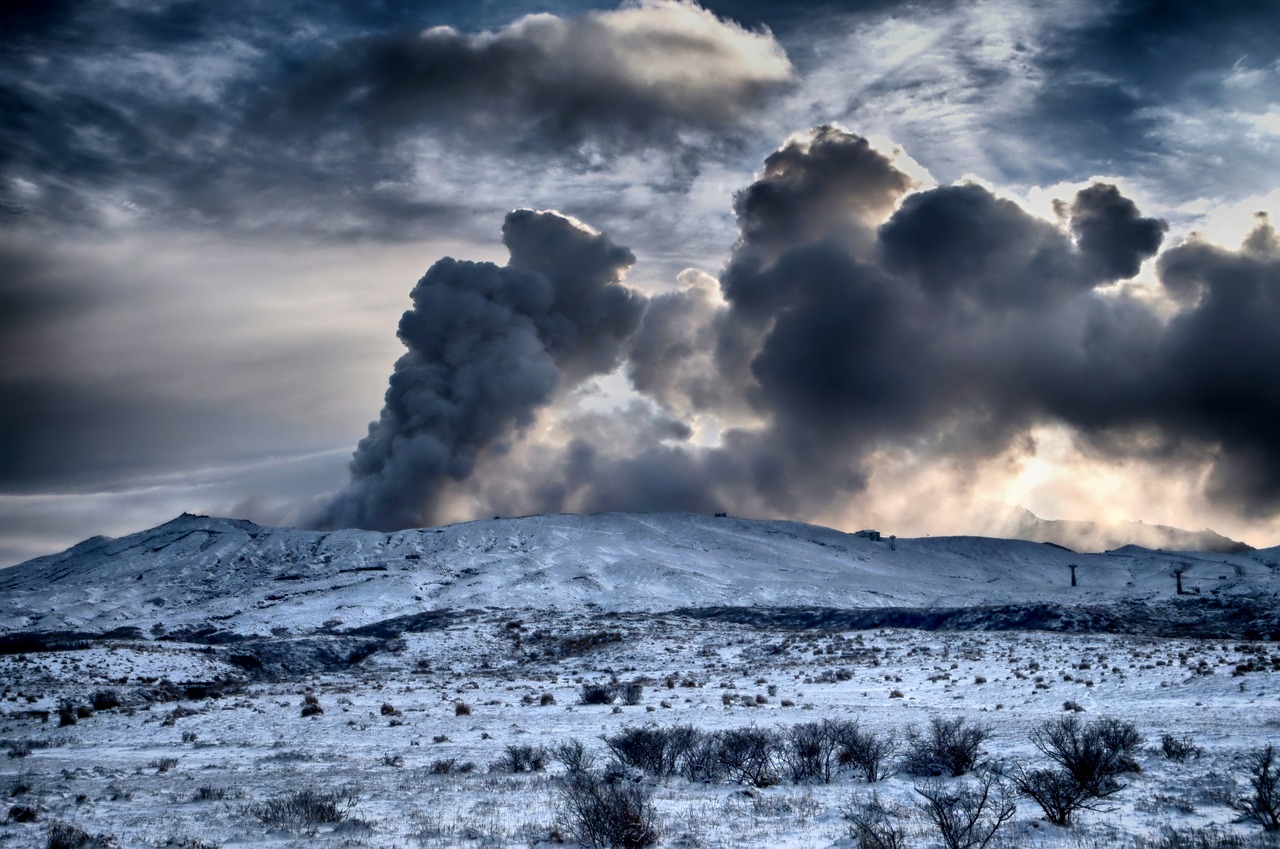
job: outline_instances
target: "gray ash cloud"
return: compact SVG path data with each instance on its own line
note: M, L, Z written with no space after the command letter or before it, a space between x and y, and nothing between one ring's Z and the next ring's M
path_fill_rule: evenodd
M1031 447L1031 428L1050 422L1068 426L1086 449L1116 459L1159 452L1209 463L1207 496L1261 516L1280 510L1280 342L1280 258L1274 232L1264 220L1239 252L1193 241L1165 250L1157 265L1163 293L1181 306L1169 317L1122 285L1161 248L1166 225L1142 212L1112 184L1094 183L1058 205L1060 227L973 183L922 190L855 134L825 126L786 143L735 201L741 235L714 291L699 283L645 300L618 287L610 243L567 227L506 229L513 262L502 271L443 261L420 283L400 333L412 350L393 377L387 410L357 454L354 482L400 477L400 454L380 447L430 437L408 479L440 479L506 511L704 509L731 502L747 513L805 515L860 492L867 482L867 459L879 449L904 451L958 468ZM483 423L434 430L417 419L406 437L398 398L415 396L418 371L435 374L453 332L472 339L470 327L438 316L468 314L447 300L429 310L427 297L494 298L507 304L516 288L541 285L516 273L537 272L576 297L555 309L505 306L484 350L469 352L445 380L519 389L510 396L467 390ZM478 448L514 439L569 373L579 380L621 366L648 405L614 417L592 414L570 419L564 445L494 454L475 466ZM730 422L717 446L695 445L692 424L702 415ZM578 334L589 316L611 315L607 331ZM547 331L562 322L575 329L569 349ZM401 525L423 506L420 498L393 522Z
M431 522L440 488L446 481L468 479L482 453L531 424L535 413L560 391L590 376L610 371L621 361L622 343L638 324L644 306L638 295L619 282L634 260L630 251L560 215L521 209L508 215L502 231L512 257L506 266L443 259L433 265L411 292L414 306L401 318L398 335L409 351L397 362L379 419L370 426L351 463L351 484L328 505L318 525L395 529Z

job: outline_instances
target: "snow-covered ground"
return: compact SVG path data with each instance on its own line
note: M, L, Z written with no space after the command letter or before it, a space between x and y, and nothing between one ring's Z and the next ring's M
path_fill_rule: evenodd
M211 681L243 672L196 647L151 643L0 658L0 736L7 751L31 753L0 762L0 791L39 812L36 822L0 825L0 846L44 846L50 821L70 822L93 834L113 835L125 846L175 846L187 837L225 846L550 846L558 825L557 794L564 768L555 762L540 772L513 774L491 767L510 745L548 746L575 737L604 760L603 737L639 723L687 724L706 730L751 726L773 729L824 718L858 719L870 730L902 732L936 717L961 717L990 726L988 758L1043 763L1028 734L1072 701L1087 719L1107 715L1133 722L1148 738L1136 773L1102 812L1088 812L1069 830L1048 825L1036 805L1024 798L1001 846L1114 846L1173 827L1219 826L1243 837L1260 831L1236 820L1230 802L1244 792L1243 757L1269 741L1280 744L1280 647L1270 643L1026 632L979 633L890 630L843 632L776 630L669 616L495 610L475 612L442 629L409 635L344 671L248 685L220 697L148 702L161 676L174 682ZM763 789L669 778L654 784L662 846L853 846L842 810L872 790L904 806L913 846L935 846L909 776L897 775L874 785L843 773L830 784L782 784ZM351 788L357 799L346 823L291 830L264 826L251 806L300 788ZM582 684L612 679L644 684L639 705L581 705ZM124 703L60 728L55 710L61 698L85 704L100 689L116 690ZM1175 764L1157 751L1164 733L1190 737L1205 750L1201 758ZM477 765L471 774L434 774L432 765L449 758ZM301 717L308 691L325 712ZM459 701L471 707L470 715L456 715Z
M1130 721L1147 737L1125 787L1067 829L1048 824L1037 804L1025 798L992 847L1150 847L1171 829L1216 829L1221 839L1198 847L1253 845L1261 829L1237 821L1249 754L1280 740L1280 644L1267 639L1277 618L1277 550L1230 555L1125 550L1088 556L1041 544L970 538L873 541L813 526L673 514L660 516L531 517L391 534L264 529L246 522L188 517L122 540L91 540L65 553L0 571L0 735L0 792L5 801L0 847L46 847L59 822L119 846L548 847L565 840L562 763L516 774L497 766L510 746L548 747L575 738L605 763L605 737L647 723L712 731L753 727L779 733L799 723L846 718L899 738L937 718L958 718L990 728L983 759L997 765L1048 765L1030 741L1033 729L1065 715ZM873 793L898 810L911 849L942 845L919 804L915 778L901 773L871 785L847 771L827 783L782 782L765 788L634 776L652 794L660 845L668 847L855 847L846 813ZM262 806L301 789L345 791L351 802L340 823L285 826L264 821ZM860 609L900 608L940 630L847 627ZM638 683L638 704L583 705L583 684ZM1175 604L1202 606L1212 637L1169 636ZM1202 756L1175 763L1159 751L1162 734L1191 737ZM1103 608L1147 616L1126 635L1087 629L1135 624L1071 612ZM96 696L105 707L62 726L58 708L88 706ZM1051 633L1018 613L1052 603ZM1200 593L1176 599L1173 569ZM55 630L65 650L36 651ZM928 619L941 609L984 612ZM324 712L302 716L309 698Z

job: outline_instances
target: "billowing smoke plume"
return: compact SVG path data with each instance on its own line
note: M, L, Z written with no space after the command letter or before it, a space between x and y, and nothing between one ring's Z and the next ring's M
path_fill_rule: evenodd
M430 522L442 483L469 478L482 451L532 423L535 411L548 403L559 389L618 366L622 343L636 327L644 307L639 297L618 281L635 260L630 251L556 213L521 210L508 214L502 232L512 257L506 266L442 259L433 266L412 291L413 307L401 318L398 335L409 350L395 365L381 415L359 445L351 464L351 484L330 503L320 525L396 529Z
M442 260L419 284L400 331L410 350L393 375L386 408L355 456L352 486L337 499L329 521L389 528L430 518L443 497L505 514L556 511L697 509L827 520L865 489L885 455L917 468L947 468L952 495L982 466L1033 456L1037 427L1064 427L1081 452L1118 461L1151 456L1202 470L1204 497L1256 516L1280 514L1280 245L1265 219L1238 252L1192 240L1166 251L1157 261L1158 289L1123 283L1159 252L1166 228L1111 185L1096 182L1057 206L1060 222L1044 220L979 185L966 183L923 190L862 138L831 126L792 138L767 160L760 178L735 198L740 237L716 285L708 275L687 271L680 290L643 300L617 283L631 255L555 216L516 213L504 230L513 257L507 269ZM621 366L642 399L620 414L557 412L545 439L521 440L518 431L554 400L556 388Z

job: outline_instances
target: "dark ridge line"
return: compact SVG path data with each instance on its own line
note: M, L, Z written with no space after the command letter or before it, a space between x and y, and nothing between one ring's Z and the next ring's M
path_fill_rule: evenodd
M1280 607L1274 598L1210 598L1176 599L1155 603L1133 600L1094 605L1075 606L1041 603L948 608L881 607L877 608L785 607L738 607L728 606L675 609L667 615L755 626L801 630L873 630L885 627L930 631L1037 631L1139 635L1143 636L1247 639L1280 641Z

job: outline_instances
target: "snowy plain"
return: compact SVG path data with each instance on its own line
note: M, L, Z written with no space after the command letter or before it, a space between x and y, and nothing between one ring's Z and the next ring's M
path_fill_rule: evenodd
M1228 555L1127 550L1089 556L1038 543L968 538L879 541L799 524L686 515L507 518L389 535L353 531L323 534L188 516L130 538L98 540L0 572L0 751L0 788L11 816L0 828L0 847L48 846L54 823L67 823L119 846L552 846L568 840L562 807L563 763L516 774L497 766L510 746L548 747L575 738L604 763L607 737L644 724L783 732L799 723L844 718L899 738L936 718L958 718L990 728L983 759L995 765L1043 764L1030 736L1040 724L1066 715L1131 721L1146 738L1124 788L1065 828L1051 825L1026 797L992 847L1154 846L1174 829L1200 829L1224 845L1265 845L1258 826L1237 820L1248 754L1280 739L1280 643L1273 641L1280 577L1276 549ZM900 809L909 847L942 846L919 804L915 777L896 773L875 785L842 771L829 783L781 781L769 787L636 777L651 791L661 847L856 847L846 814L873 792ZM283 826L264 821L261 805L302 788L351 791L341 822ZM638 703L583 704L584 684L638 683ZM1181 763L1164 757L1158 745L1163 734L1191 738L1203 753ZM106 692L120 701L60 726L58 707L87 706ZM851 627L832 611L888 611L873 627ZM1129 633L1106 633L1117 623L1096 611L1132 612ZM1175 597L1174 569L1182 570L1190 598ZM906 615L925 627L887 627ZM18 807L34 812L34 822L15 822ZM921 611L970 611L940 620Z

